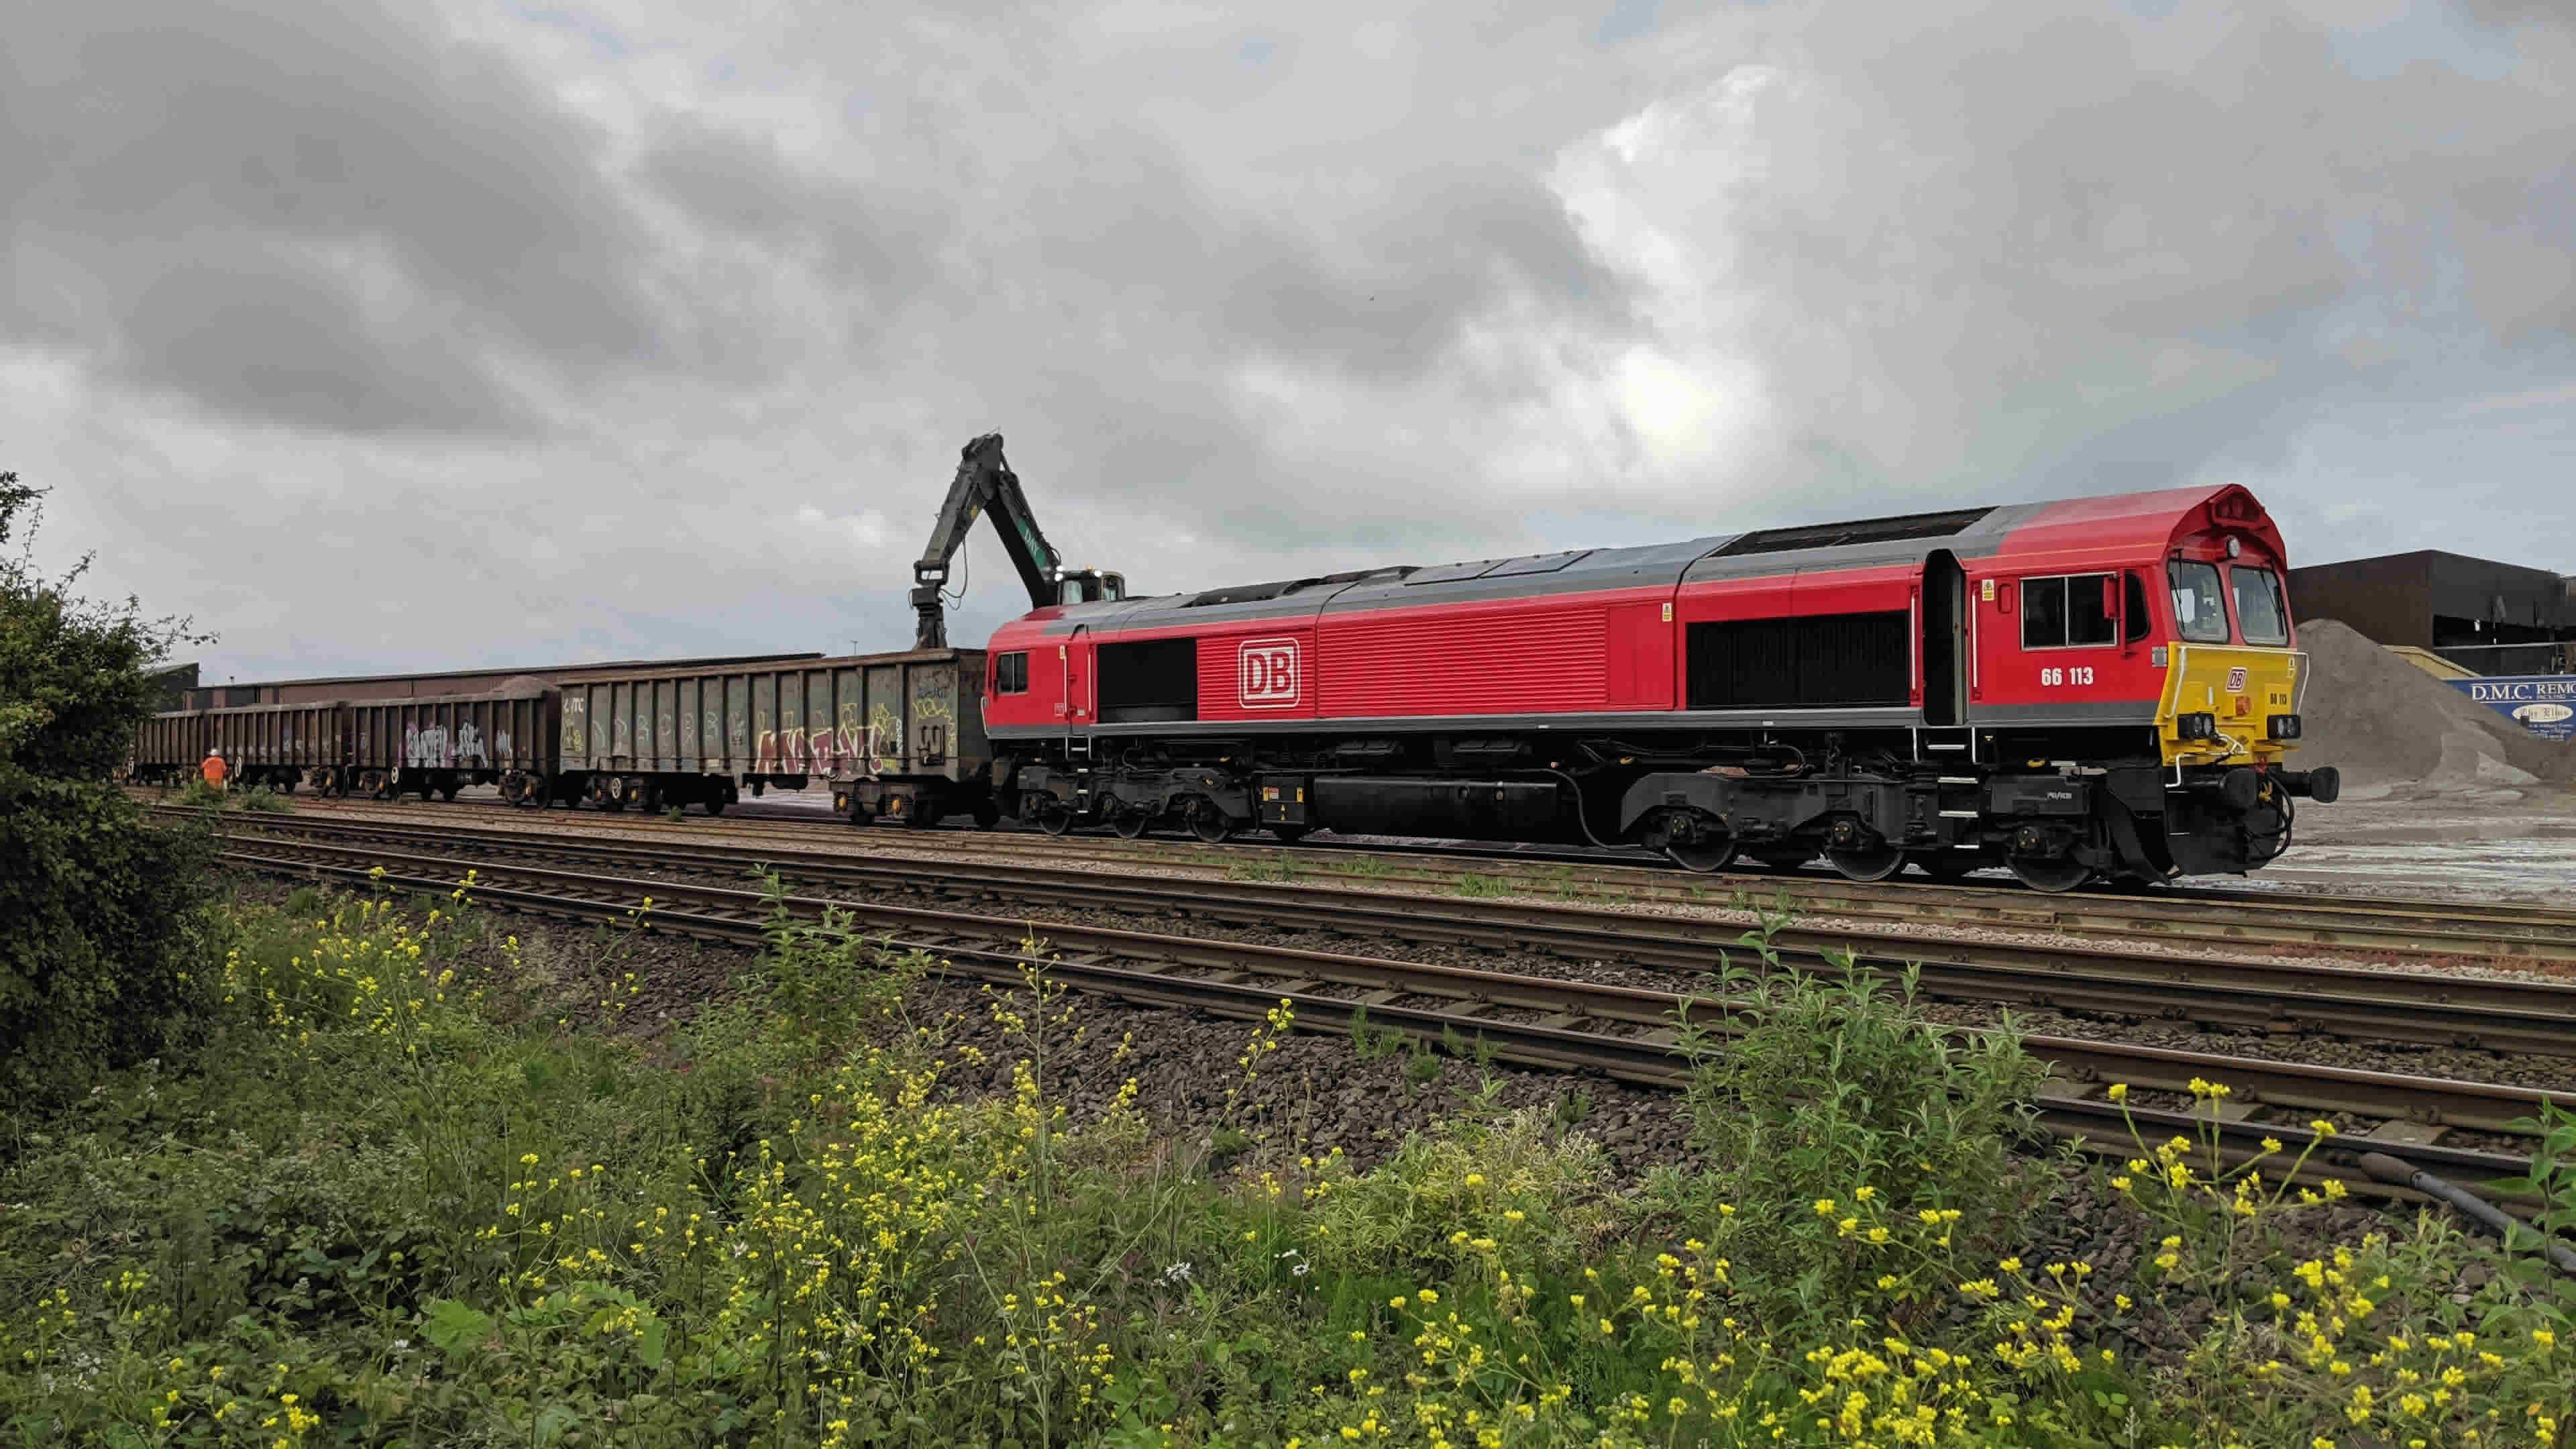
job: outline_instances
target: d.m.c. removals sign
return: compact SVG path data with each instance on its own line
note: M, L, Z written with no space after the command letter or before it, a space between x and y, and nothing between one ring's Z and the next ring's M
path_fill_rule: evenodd
M2576 740L2576 675L2512 676L2456 679L2448 681L2475 701L2522 724L2535 735L2553 740Z

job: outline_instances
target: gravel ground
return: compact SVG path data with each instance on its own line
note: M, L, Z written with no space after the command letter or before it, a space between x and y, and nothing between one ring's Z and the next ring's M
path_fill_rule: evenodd
M2253 877L2227 884L2299 894L2366 895L2445 902L2521 902L2576 907L2576 792L2562 785L2533 785L2484 797L2457 791L2396 789L2377 799L2346 798L2331 806L2310 806L2297 818L2298 842L2284 860Z

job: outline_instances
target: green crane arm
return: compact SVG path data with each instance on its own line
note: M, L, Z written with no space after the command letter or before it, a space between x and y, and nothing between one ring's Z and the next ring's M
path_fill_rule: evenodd
M989 512L1034 609L1058 603L1061 560L1034 518L1021 484L1004 459L1002 435L994 433L975 438L961 450L960 463L922 557L915 563L911 600L917 613L917 649L948 648L942 595L950 564L978 515Z

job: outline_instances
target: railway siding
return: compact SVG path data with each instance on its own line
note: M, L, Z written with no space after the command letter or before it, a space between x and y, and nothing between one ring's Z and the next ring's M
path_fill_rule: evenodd
M2391 955L2522 969L2576 967L2576 911L2536 906L2184 888L2134 895L2045 896L2008 885L1946 885L1904 879L1865 885L1809 872L1753 872L1703 877L1649 861L1465 847L1384 848L1362 845L1225 844L953 831L872 830L852 836L833 816L808 820L765 818L689 822L692 838L730 843L772 843L809 849L857 847L870 855L909 854L1273 878L1279 881L1596 901L1622 906L1724 907L1733 902L1849 921L2101 938L2286 955ZM476 827L606 836L657 832L661 822L600 815L538 817L485 807L471 812ZM422 810L335 802L304 815L420 822Z
M1343 935L1538 951L1576 962L1605 961L1696 975L1756 958L1742 926L1671 916L1641 916L1592 905L1413 897L1305 884L1105 874L1060 866L875 856L692 842L578 839L424 824L270 821L242 829L280 839L363 841L389 847L471 853L475 861L543 858L617 871L744 874L765 866L800 882L836 889L1198 917L1261 926L1293 924ZM1846 949L1864 969L1891 975L1913 966L1934 998L2189 1020L2237 1029L2309 1031L2374 1040L2470 1047L2556 1058L2576 1057L2576 984L2504 976L2449 979L2360 967L2174 955L2105 946L2076 949L1934 936L1811 929L1792 925L1770 930L1767 945L1788 966L1818 970Z

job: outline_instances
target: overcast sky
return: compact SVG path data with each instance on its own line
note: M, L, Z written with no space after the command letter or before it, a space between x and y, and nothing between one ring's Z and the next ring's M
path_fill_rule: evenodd
M2031 3L1297 5L764 4L0 0L0 465L55 490L43 555L98 551L95 582L216 629L209 679L715 652L906 647L908 570L966 439L996 429L1064 554L1158 592L1367 564L1694 536L1768 524L2226 480L2253 486L2308 562L2432 545L2576 572L2576 25L2555 0L2035 0ZM1024 607L996 544L977 538L961 639Z

